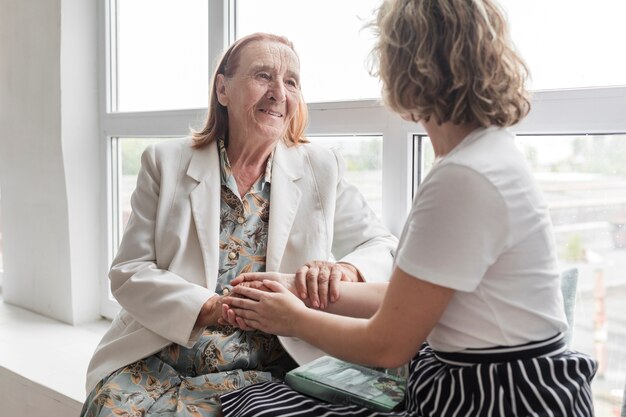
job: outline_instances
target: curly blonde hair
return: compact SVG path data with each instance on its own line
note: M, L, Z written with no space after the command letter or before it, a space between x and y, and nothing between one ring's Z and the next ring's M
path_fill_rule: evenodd
M272 34L258 32L244 37L233 43L223 55L212 78L208 112L204 127L198 131L192 131L193 147L198 149L207 145L218 138L223 138L227 145L228 137L228 113L227 108L218 102L216 89L217 75L222 74L228 77L232 77L238 68L242 51L250 44L257 41L267 41L281 43L287 46L298 56L292 42L285 37ZM308 109L300 93L297 110L289 123L284 139L293 144L308 142L304 135L308 120Z
M481 127L514 125L527 115L530 109L529 95L524 86L528 73L527 67L514 50L508 34L507 24L502 12L492 0L386 0L379 9L377 19L373 25L379 33L378 41L372 52L378 64L378 74L383 82L383 95L386 102L393 110L401 114L410 114L414 121L428 120L433 116L438 123L478 123Z

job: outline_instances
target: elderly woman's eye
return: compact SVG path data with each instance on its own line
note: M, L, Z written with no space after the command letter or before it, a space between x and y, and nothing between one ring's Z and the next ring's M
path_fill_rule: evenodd
M270 80L271 78L271 76L267 73L260 73L259 72L258 77L266 80Z
M287 80L286 83L288 85L296 88L298 87L298 83L294 80Z

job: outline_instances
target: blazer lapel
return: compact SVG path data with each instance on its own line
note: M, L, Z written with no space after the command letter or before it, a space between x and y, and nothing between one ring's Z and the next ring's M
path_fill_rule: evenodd
M303 177L304 158L296 146L288 147L281 139L276 147L272 170L270 198L270 212L266 261L266 271L277 271L280 266L287 242L299 204L301 196L301 192L295 181Z
M220 196L221 182L218 150L214 142L204 148L194 152L187 171L187 175L199 182L190 195L192 213L195 224L203 258L207 289L215 290L217 280L219 257L218 244L219 246Z

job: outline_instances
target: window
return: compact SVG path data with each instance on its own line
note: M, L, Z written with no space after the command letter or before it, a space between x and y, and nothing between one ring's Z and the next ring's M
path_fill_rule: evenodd
M413 138L413 183L412 194L414 197L418 189L419 185L423 180L432 167L435 159L434 151L429 137L424 135L415 135Z
M303 95L307 102L350 100L380 97L380 85L377 79L369 75L367 64L367 57L374 43L373 32L362 27L374 17L373 12L380 2L379 0L323 0L298 2L297 8L292 0L268 0L260 2L256 0L238 0L236 12L236 37L239 38L254 32L267 32L281 34L288 37L294 44L301 61L301 74ZM277 12L286 18L277 19Z
M616 52L623 50L623 39L626 39L626 27L623 23L623 17L626 13L626 3L620 0L597 0L591 8L588 0L570 0L565 3L557 1L533 0L521 1L511 0L501 0L501 4L506 11L510 22L512 37L531 70L533 90L538 90L626 85L626 54Z
M112 179L113 213L114 237L112 242L113 246L112 250L115 252L119 246L123 232L128 222L131 212L131 206L130 199L136 185L138 172L141 165L141 157L143 150L149 145L165 139L163 138L112 138L110 143L111 145L111 169L113 173Z
M125 112L181 109L206 107L209 76L208 53L208 2L193 0L115 0L112 15L116 30L112 30L113 48L110 62L114 78L112 86L113 90L112 110Z
M346 164L345 179L355 185L365 197L368 203L379 217L382 211L382 136L360 136L356 137L342 136L312 136L310 141L325 147L338 149ZM141 163L141 153L149 145L168 138L112 138L110 143L111 149L112 193L115 219L113 221L114 225L113 252L117 249L131 213L130 199L136 185L137 177Z
M190 127L199 128L204 121L210 76L223 50L235 39L260 30L286 35L293 42L301 58L303 94L309 104L310 122L306 135L324 146L339 146L348 165L347 178L352 178L387 226L397 235L401 232L415 190L433 162L432 148L421 126L401 120L380 103L380 83L368 73L368 54L373 42L371 30L362 28L372 17L379 0L302 1L295 7L289 0L234 0L212 1L185 0L105 0L102 10L102 74L101 136L106 154L107 203L110 216L105 226L111 241L104 265L110 263L128 215L128 200L135 181L135 171L141 150L148 142L187 135ZM619 300L625 290L618 272L626 270L621 262L623 231L620 214L624 175L619 166L626 158L623 152L626 139L626 55L619 53L626 29L619 19L625 14L623 1L599 0L590 8L587 1L571 0L566 7L561 2L500 0L511 21L512 36L533 73L533 86L534 94L531 114L514 129L552 209L562 265L578 265L580 272L580 293L575 317L574 346L599 358L604 354L604 377L595 378L594 390L597 415L612 415L622 393L625 368L622 349L626 335ZM596 321L596 271L603 265L605 333ZM108 298L108 282L103 282L103 314L111 317L119 307ZM594 338L604 342L595 354ZM563 207L575 200L578 207ZM364 155L374 156L366 165Z
M356 186L365 198L369 205L380 218L382 214L382 152L383 148L382 137L378 136L314 136L310 138L312 142L326 147L338 149L344 159L346 166L346 170L344 177L348 182Z
M619 407L626 373L626 328L621 323L626 315L626 309L623 302L626 296L626 164L626 135L567 135L563 136L523 136L518 138L519 145L529 162L546 199L552 218L561 268L573 266L579 269L578 294L575 313L572 347L596 358L599 368L593 386L597 415L611 415Z
M404 121L389 113L378 100L355 100L380 95L379 82L368 74L367 55L373 42L371 31L361 29L371 19L378 1L347 0L339 3L330 1L303 3L296 8L288 2L274 0L263 4L246 0L211 2L160 0L106 0L102 12L105 18L102 49L104 66L100 89L104 92L101 119L102 138L106 145L109 219L105 227L110 240L109 251L103 264L109 265L116 251L129 214L128 200L135 183L133 170L142 149L149 141L188 135L190 127L199 129L204 121L208 96L208 80L223 51L237 37L257 31L283 33L293 41L301 57L304 94L309 104L310 122L307 135L324 145L340 146L348 167L346 175L355 181L374 210L395 233L399 234L411 201L410 195L411 181L407 175L411 168L409 138L422 128ZM119 307L109 298L108 283L103 279L103 315L113 316ZM310 17L322 9L332 9L334 13L323 13L315 23ZM289 18L275 19L277 10ZM323 22L327 29L320 32L318 22ZM371 159L363 163L361 155L370 155ZM333 43L332 39L344 39L344 44Z
M626 377L626 327L621 324L626 312L623 301L626 296L626 164L626 135L550 135L534 136L518 135L516 142L528 161L548 206L554 228L560 267L564 270L575 266L578 270L578 278L572 347L593 357L598 361L599 369L593 384L594 401L597 415L612 415L621 405L623 382ZM416 181L422 180L432 166L434 152L427 136L416 136L414 140L416 172L420 173Z
M108 211L107 221L103 225L103 235L108 236L108 252L102 254L102 264L109 266L116 252L129 215L129 200L136 181L136 172L143 149L147 144L162 138L182 137L188 134L190 126L197 127L202 122L208 101L209 64L223 47L223 40L218 30L209 37L209 4L222 3L191 0L104 0L102 4L101 15L104 22L101 49L102 62L100 120L103 155L103 171ZM101 313L107 317L113 317L120 308L110 295L108 281L103 278ZM107 271L103 271L102 276L107 277Z

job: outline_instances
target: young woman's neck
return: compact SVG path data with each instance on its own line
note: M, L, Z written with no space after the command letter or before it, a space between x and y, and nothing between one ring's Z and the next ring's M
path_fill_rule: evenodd
M430 137L436 157L440 158L446 155L451 151L470 133L481 126L475 122L456 124L449 122L439 124L431 117L429 121L421 121L424 128Z

